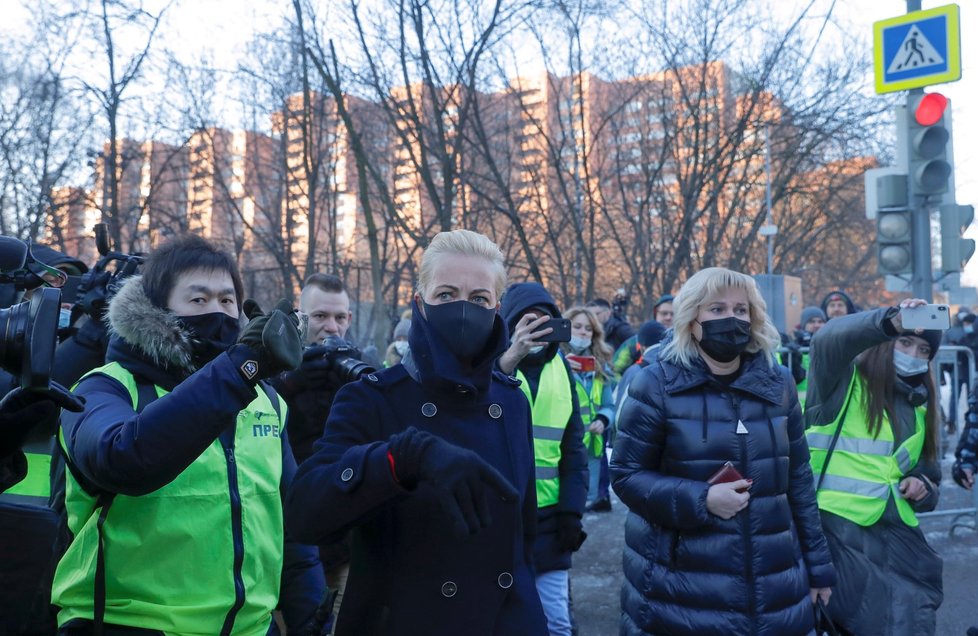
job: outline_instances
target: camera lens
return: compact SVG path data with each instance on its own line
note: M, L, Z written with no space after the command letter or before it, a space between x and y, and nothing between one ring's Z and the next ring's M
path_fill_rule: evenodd
M35 290L30 301L17 304L7 309L0 309L0 367L21 379L21 386L39 388L48 387L57 341L57 330L61 295L58 289L43 287Z

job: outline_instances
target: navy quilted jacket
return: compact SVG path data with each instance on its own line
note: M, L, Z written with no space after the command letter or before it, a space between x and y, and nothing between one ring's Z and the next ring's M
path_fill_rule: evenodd
M740 374L729 387L716 381L699 358L689 369L659 359L638 373L630 385L619 416L619 431L611 463L614 490L630 510L626 524L621 634L784 636L808 634L813 628L813 613L808 589L834 585L835 575L818 515L806 441L795 386L786 368L769 365L762 354L744 354ZM728 521L718 518L706 510L707 479L729 460L743 476L753 480L749 506Z

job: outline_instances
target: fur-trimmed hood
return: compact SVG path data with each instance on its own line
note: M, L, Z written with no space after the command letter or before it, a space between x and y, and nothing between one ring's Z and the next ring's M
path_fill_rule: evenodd
M110 335L120 337L134 350L152 364L170 371L189 374L197 369L193 361L191 335L182 326L174 314L153 304L145 293L140 276L134 276L124 281L120 289L110 301L105 320L108 326Z

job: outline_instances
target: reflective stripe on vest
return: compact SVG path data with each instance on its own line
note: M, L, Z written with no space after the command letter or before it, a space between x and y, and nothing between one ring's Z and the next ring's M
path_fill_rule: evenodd
M531 395L529 384L521 371L517 370L516 377L522 381L520 387L530 404L533 423L533 431L537 502L540 508L556 504L559 499L559 463L561 455L560 443L569 420L573 413L570 385L571 380L562 358L556 356L542 368L535 400Z
M595 374L591 387L590 395L585 389L583 381L575 376L575 382L581 415L585 429L583 440L584 446L593 457L600 457L604 447L604 435L594 434L586 429L595 420L598 410L600 409L603 389L603 380Z
M240 523L244 558L240 568L245 602L235 616L232 634L247 636L265 636L271 623L271 613L278 603L283 554L281 425L285 417L285 406L279 397L281 421L267 393L259 390L255 399L237 414L232 462L218 439L211 443L197 459L165 486L141 496L116 495L105 519L105 623L182 634L218 634L236 601L234 524ZM92 619L98 542L96 500L66 471L66 507L69 527L75 537L57 567L52 593L53 603L61 607L59 626L75 618ZM93 371L117 380L129 391L133 406L138 403L136 379L122 367L114 363ZM240 522L235 522L231 501L240 498ZM236 476L236 491L230 487L230 475ZM159 397L167 394L162 388L156 387Z
M858 370L853 373L846 395L847 411L844 407L830 424L811 427L806 434L811 456L811 464L816 480L821 472L840 418L845 410L845 420L830 459L817 496L819 507L863 526L873 525L883 514L891 495L901 518L908 526L916 527L918 522L911 506L899 493L899 482L917 463L923 449L926 426L926 408L915 407L915 431L895 450L892 428L888 417L885 413L878 436L874 439L869 432L864 400L865 382Z
M51 457L50 453L53 442L53 437L44 442L37 442L25 445L23 449L27 462L27 473L24 479L0 494L0 501L35 506L48 507L51 487L50 476Z

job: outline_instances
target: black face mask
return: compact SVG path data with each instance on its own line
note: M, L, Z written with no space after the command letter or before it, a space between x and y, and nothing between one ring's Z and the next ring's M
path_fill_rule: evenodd
M423 302L425 317L429 325L456 358L463 359L471 358L483 350L492 333L496 313L495 308L483 308L471 302L462 300L437 305L433 305Z
M240 329L239 320L221 312L215 312L206 314L187 316L177 316L179 324L191 335L192 340L191 344L193 359L197 367L201 367L215 358L236 343Z
M716 361L725 363L733 361L744 351L751 341L750 322L733 317L729 317L701 322L702 336L698 344L704 353Z

